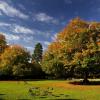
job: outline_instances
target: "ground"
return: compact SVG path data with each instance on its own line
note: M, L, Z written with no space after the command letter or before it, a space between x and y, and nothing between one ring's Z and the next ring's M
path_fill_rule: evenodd
M0 100L44 100L46 99L53 100L51 99L55 100L53 99L59 100L57 99L62 100L100 100L100 85L96 84L95 86L95 84L87 85L80 85L68 83L70 82L66 80L42 80L40 81L0 81Z

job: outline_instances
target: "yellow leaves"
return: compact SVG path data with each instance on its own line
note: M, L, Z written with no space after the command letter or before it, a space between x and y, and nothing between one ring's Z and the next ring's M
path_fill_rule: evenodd
M82 50L82 54L85 58L85 56L89 56L90 54L90 50Z
M87 35L89 23L84 21L84 20L79 19L81 18L76 18L71 21L70 22L66 28L61 32L57 35L57 39L60 43L65 42L67 43L65 44L69 47L67 47L69 52L70 52L75 48L81 48L82 46L82 42L83 44L87 41L85 41L86 37L88 40L88 33Z
M77 52L75 55L77 58L81 59L83 56L81 52Z
M21 62L22 63L26 61L27 63L29 56L29 54L23 47L14 45L13 46L9 46L9 47L5 49L4 54L3 52L0 58L1 58L1 66L5 66L4 67L8 66L12 66L12 68L14 64L17 64Z
M83 20L78 17L70 21L69 26L68 24L68 28L76 29L77 28L87 28L88 27L88 23L87 22Z
M88 56L93 55L99 50L93 49L88 49L86 50L82 50L82 53L83 57L87 57Z

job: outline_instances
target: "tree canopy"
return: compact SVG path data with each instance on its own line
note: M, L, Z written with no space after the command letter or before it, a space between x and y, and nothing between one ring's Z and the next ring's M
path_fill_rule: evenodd
M95 72L94 68L95 69L99 69L100 65L100 52L99 43L98 43L100 40L100 23L96 22L88 22L80 19L80 18L76 18L72 20L71 20L68 25L64 28L64 30L59 33L58 32L57 39L56 38L55 42L51 43L44 55L43 58L43 71L44 69L47 73L51 73L49 71L53 72L51 71L55 69L56 69L57 72L57 69L60 69L60 73L58 70L59 75L60 74L62 73L62 70L66 70L66 73L73 72L74 74L78 72L78 70L76 72L76 69L82 69L81 71L84 73L84 79L87 78L90 73L94 74ZM59 64L58 62L55 66L51 64L55 62L55 59L59 59L56 61L59 61L63 64L59 66L58 65L56 65Z
M1 73L5 74L6 75L19 75L23 74L25 70L29 70L27 66L28 66L29 61L30 57L29 53L22 47L18 45L11 45L13 46L9 46L4 52L1 56L0 69Z
M91 22L85 21L79 18L74 18L76 19L72 19L69 23L62 31L57 34L57 38L50 44L45 52L43 52L42 44L40 43L38 43L36 44L32 55L24 48L19 45L8 45L7 47L7 43L4 35L0 34L0 77L1 75L20 76L31 76L40 77L43 75L49 75L55 78L62 78L75 77L79 77L79 76L84 79L84 82L87 83L88 81L88 77L95 77L100 76L100 23L98 22Z

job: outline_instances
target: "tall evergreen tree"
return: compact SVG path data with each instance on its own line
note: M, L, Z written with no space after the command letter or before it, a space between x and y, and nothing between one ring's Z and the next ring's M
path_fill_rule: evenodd
M40 63L42 59L43 47L42 49L42 44L41 43L37 43L35 46L34 52L33 52L32 56L32 60L34 60L39 63L39 61Z

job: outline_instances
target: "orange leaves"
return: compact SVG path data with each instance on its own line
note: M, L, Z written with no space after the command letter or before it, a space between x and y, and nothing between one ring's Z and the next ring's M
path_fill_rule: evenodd
M84 22L86 21L79 19L81 18L76 18L72 20L71 20L69 24L68 23L67 27L65 27L63 31L59 33L57 37L59 41L67 41L71 38L72 39L73 38L74 40L73 36L74 38L74 35L78 34L76 35L79 37L75 38L76 39L80 37L78 36L82 33L88 32L87 31L87 29L89 25L88 22Z
M5 49L4 53L2 53L1 58L1 65L0 66L5 67L9 66L13 67L15 65L21 64L28 63L29 57L30 57L29 53L25 50L23 50L25 49L19 46L14 46L16 45L12 46L9 46L9 47Z
M26 51L23 47L16 45L11 45L13 46L9 46L2 55L2 56L7 57L13 58L14 56L14 58L19 55L22 55L26 53L28 54L28 52L26 52Z
M48 47L48 51L54 53L52 54L56 54L56 55L63 52L67 52L71 53L76 50L79 51L81 51L85 49L90 49L88 48L92 43L92 47L91 47L92 49L95 45L95 43L93 42L97 41L96 38L97 40L96 35L97 37L96 33L97 34L96 32L99 32L98 28L100 28L100 23L92 22L90 23L80 19L79 17L78 17L70 21L70 23L66 26L68 27L65 27L63 31L60 32L57 36L57 40L55 42L51 43L52 44ZM89 31L90 29L94 29L93 28L97 29L97 31L92 31L94 32Z
M53 42L50 46L49 44L48 50L51 52L56 52L57 51L58 52L61 47L62 49L62 45L58 42Z
M78 17L70 21L69 26L68 24L68 28L76 29L77 28L87 28L88 27L88 23L87 22L83 20Z
M100 46L100 42L97 42L98 46Z
M81 68L85 68L88 69L88 66L89 68L92 63L95 68L95 65L99 64L100 67L100 50L99 48L98 50L97 44L100 44L100 43L96 41L99 41L100 39L100 35L97 35L98 33L100 34L100 23L93 23L90 28L90 25L91 23L85 21L80 19L81 18L78 18L71 20L69 24L65 27L63 31L60 32L57 36L57 40L49 45L48 49L44 55L44 58L43 58L45 65L44 64L45 69L48 69L52 67L53 70L53 68L57 68L60 66L57 66L56 67L50 63L53 62L54 64L55 59L63 64L62 66L67 70L65 71L71 70L75 70L73 69L74 67L77 74L77 70L80 70ZM56 62L56 66L58 64L58 62ZM50 70L51 72L51 69Z

